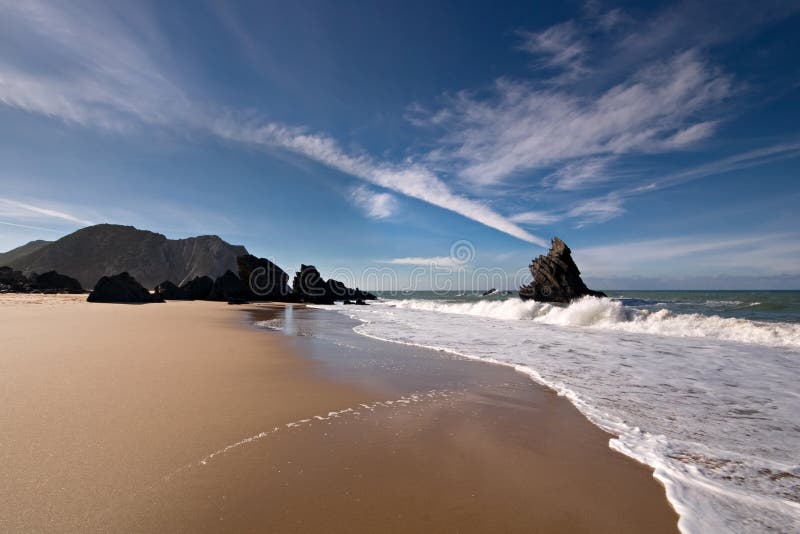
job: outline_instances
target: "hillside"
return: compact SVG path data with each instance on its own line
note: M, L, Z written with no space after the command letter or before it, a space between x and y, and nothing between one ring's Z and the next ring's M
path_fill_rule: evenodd
M128 226L101 224L81 229L54 242L33 242L8 252L0 256L0 264L6 264L27 273L55 270L78 279L85 288L92 288L100 277L127 271L146 287L151 288L166 279L179 284L196 276L207 275L213 277L219 276L229 269L237 272L236 257L248 253L244 246L228 244L217 236L201 236L175 240L167 239L164 235ZM23 254L17 252L26 247L34 249ZM38 248L30 246L34 243L45 243Z
M53 242L51 241L39 240L35 240L4 253L0 253L0 266L10 266L12 262L15 262L24 256L34 252Z

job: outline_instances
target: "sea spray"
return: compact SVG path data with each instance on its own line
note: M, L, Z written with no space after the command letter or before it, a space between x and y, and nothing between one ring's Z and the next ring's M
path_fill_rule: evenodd
M568 305L561 305L516 299L496 300L485 300L458 303L417 299L386 301L386 305L399 308L478 316L506 320L530 320L540 323L570 327L583 327L679 337L698 337L800 349L800 324L752 321L745 319L696 314L679 314L666 309L654 310L629 308L618 300L607 298L584 297Z

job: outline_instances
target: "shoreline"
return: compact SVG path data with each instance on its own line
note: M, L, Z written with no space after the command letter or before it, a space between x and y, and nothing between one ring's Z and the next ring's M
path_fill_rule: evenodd
M0 336L11 350L0 357L5 376L0 420L9 432L0 449L4 462L0 527L5 530L163 531L352 530L518 530L621 532L677 532L677 518L650 469L608 448L609 435L589 422L569 402L507 367L440 357L429 352L398 350L382 341L340 347L314 333L293 338L252 326L253 314L276 315L260 306L231 307L225 304L196 302L133 306L44 301L46 307L0 299ZM325 323L320 310L292 308L292 314L321 316L311 323ZM33 334L41 320L52 326L46 338Z

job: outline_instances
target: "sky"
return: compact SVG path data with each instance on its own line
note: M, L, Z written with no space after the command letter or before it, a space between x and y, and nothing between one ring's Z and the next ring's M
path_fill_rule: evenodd
M214 233L294 272L301 262L317 264L325 277L353 272L354 282L375 290L411 283L428 290L433 269L457 269L468 274L453 287L513 286L556 234L568 243L589 285L607 289L800 288L800 31L800 5L795 1L733 2L519 2L341 1L52 2L0 0L0 251L37 239L54 240L86 225L108 222L161 232L172 239ZM475 278L475 272L505 275L502 281Z

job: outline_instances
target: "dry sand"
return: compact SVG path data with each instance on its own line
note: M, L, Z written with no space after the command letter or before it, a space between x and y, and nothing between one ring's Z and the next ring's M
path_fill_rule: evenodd
M608 449L608 436L590 424L568 402L507 368L474 362L450 361L421 384L411 376L400 386L384 387L378 370L370 370L365 380L348 382L305 354L302 341L248 327L249 316L236 307L204 301L141 305L86 304L80 296L0 296L0 532L359 532L675 532L677 519L650 470Z

